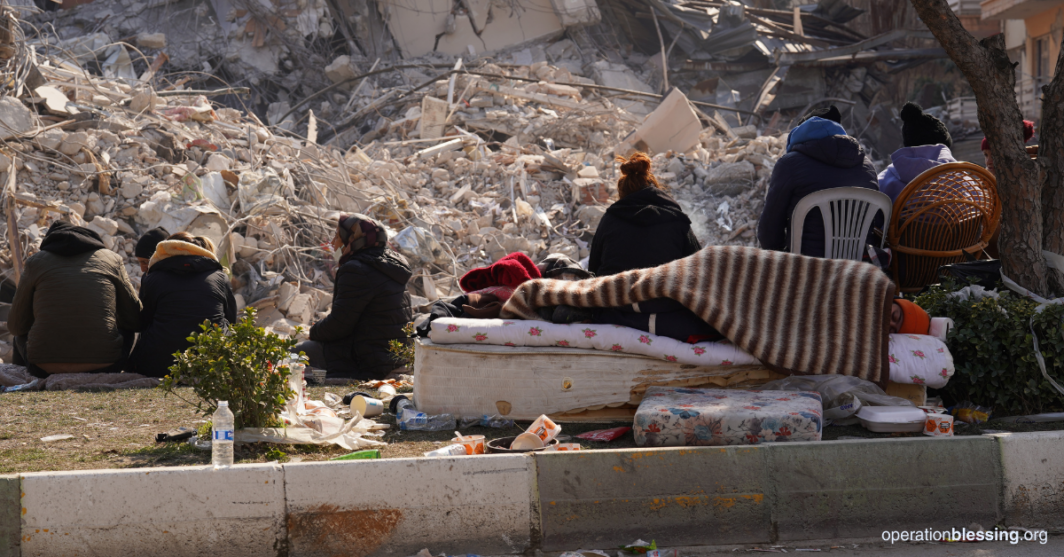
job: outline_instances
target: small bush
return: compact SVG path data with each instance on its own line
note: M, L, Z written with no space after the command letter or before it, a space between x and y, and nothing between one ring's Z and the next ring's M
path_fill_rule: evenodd
M969 401L993 408L996 416L1058 412L1064 410L1064 397L1052 387L1042 374L1034 353L1031 331L1032 318L1048 373L1060 384L1064 381L1064 305L1051 305L1036 313L1037 303L1009 291L1001 291L999 298L987 297L980 300L949 298L947 294L958 289L956 283L933 287L927 293L916 298L915 302L935 317L950 317L956 324L948 335L947 342L957 371L943 390L945 398L957 402Z
M183 353L175 354L176 361L160 385L165 392L180 397L174 389L180 384L191 385L199 400L195 402L187 401L206 417L210 417L217 408L217 401L226 400L234 414L236 428L258 428L278 426L278 416L288 398L295 394L288 387L289 368L279 363L286 361L296 343L296 339L284 339L254 325L255 309L248 307L243 318L226 329L206 322L200 326L204 330L188 338L192 345Z
M413 322L406 324L402 330L408 338L404 341L396 340L390 340L388 343L388 350L393 356L397 364L402 366L406 366L412 374L414 368L415 348L414 343L416 339L416 331Z

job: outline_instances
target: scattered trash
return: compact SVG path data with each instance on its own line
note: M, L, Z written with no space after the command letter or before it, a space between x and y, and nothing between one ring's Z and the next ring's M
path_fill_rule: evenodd
M626 426L608 429L592 431L577 435L575 437L580 439L603 442L610 442L618 439L630 431L633 428Z
M953 427L954 415L937 414L928 414L926 417L926 424L924 430L924 435L936 437L952 437L954 433Z
M435 450L424 453L424 456L428 457L443 456L459 456L467 454L465 445L459 444L452 444Z
M178 428L164 433L157 434L155 439L156 443L178 442L187 440L192 438L197 433L194 429L183 427Z
M381 457L381 452L377 449L370 450L365 450L359 451L336 457L329 459L334 461L353 460L380 459Z
M654 539L649 543L639 539L634 542L619 549L630 553L645 554L649 551L657 549L656 541Z
M496 429L505 429L514 427L514 420L506 418L496 414L490 416L486 414L481 416L463 417L460 421L462 429L475 426L486 427Z
M978 424L987 422L989 420L992 410L988 408L976 405L970 402L963 402L950 409L951 415L960 421L971 424Z
M57 434L55 435L47 436L40 439L41 441L46 443L51 442L65 440L74 438L74 435L66 434Z

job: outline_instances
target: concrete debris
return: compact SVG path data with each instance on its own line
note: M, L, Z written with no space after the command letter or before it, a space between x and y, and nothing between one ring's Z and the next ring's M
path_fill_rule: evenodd
M96 34L64 33L65 41L44 37L29 41L48 94L25 87L0 99L0 121L9 127L0 172L15 172L13 232L0 222L4 243L18 237L25 257L36 252L49 223L62 218L97 229L108 247L127 258L126 271L138 285L142 274L132 252L139 235L155 226L207 236L217 243L219 258L230 271L239 302L259 309L258 324L286 336L306 328L330 309L335 263L327 246L340 213L363 212L390 227L391 246L406 256L416 273L409 292L422 301L458 295L458 277L518 250L537 260L552 252L587 259L593 235L610 203L617 201L618 156L640 149L652 154L654 174L686 210L702 244L756 245L755 232L772 168L785 149L787 120L770 122L704 104L677 87L658 95L661 70L636 51L622 56L596 56L585 32L608 14L593 0L546 0L507 2L432 0L433 9L414 10L386 2L335 21L324 15L269 19L269 14L233 9L231 18L204 17L206 40L196 49L217 48L231 77L249 84L257 108L249 113L235 86L211 92L134 55L134 79L96 66L114 56L112 36L135 37L139 48L165 49L171 61L216 59L188 54L184 29L133 28L132 22L150 20L148 8L118 10ZM286 58L276 37L302 41L332 35L332 25L388 30L405 57L428 53L409 64L378 50L381 60L368 60L369 41L362 41L346 54L313 55L292 45ZM95 21L103 2L67 10L57 21ZM0 254L0 270L10 282L18 280L10 249ZM315 14L331 2L299 2L304 14ZM581 28L559 40L552 40L568 27ZM491 58L467 60L491 49ZM213 41L228 36L229 47Z

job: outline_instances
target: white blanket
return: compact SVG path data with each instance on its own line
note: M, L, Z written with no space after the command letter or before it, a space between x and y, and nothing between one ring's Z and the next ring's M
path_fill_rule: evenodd
M677 363L705 366L756 365L760 363L757 359L726 341L691 344L617 325L589 324L556 324L540 321L493 319L442 318L432 321L429 337L436 344L479 344L528 347L533 346L557 346L629 353ZM890 380L894 382L924 385L934 388L943 387L954 372L953 360L944 343L936 337L925 335L890 335Z

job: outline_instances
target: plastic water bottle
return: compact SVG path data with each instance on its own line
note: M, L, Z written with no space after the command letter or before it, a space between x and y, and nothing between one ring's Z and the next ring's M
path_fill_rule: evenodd
M465 446L460 444L453 444L423 454L427 457L444 456L461 456L467 454Z
M497 415L490 415L484 414L479 416L469 416L461 418L461 424L462 428L466 428L476 426L500 429L510 428L514 427L514 420Z
M399 422L400 430L407 431L439 431L452 430L456 429L457 421L454 415L450 414L443 414L430 416L423 412L414 411L409 409L402 412L402 418Z
M212 418L212 460L215 469L227 468L233 465L234 459L234 445L235 419L234 415L229 409L227 401L219 401L217 409Z

